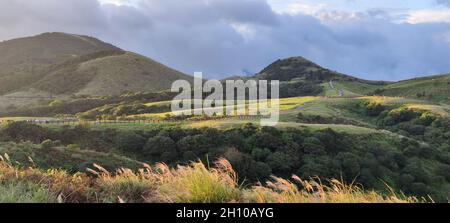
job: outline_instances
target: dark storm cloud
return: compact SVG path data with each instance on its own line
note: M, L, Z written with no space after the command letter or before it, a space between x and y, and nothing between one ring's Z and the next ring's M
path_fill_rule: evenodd
M187 73L202 71L210 78L219 78L229 75L257 72L276 59L301 55L331 69L369 79L382 79L395 80L419 75L450 72L450 64L447 59L450 55L450 25L445 23L435 24L431 23L421 24L393 23L390 13L381 10L357 13L331 12L324 12L315 17L301 13L293 14L281 14L274 12L265 0L209 0L197 1L175 0L140 0L131 5L100 4L94 0L42 0L38 1L18 0L1 0L0 5L0 36L2 40L52 31L59 31L91 35L112 43L124 49L140 53Z

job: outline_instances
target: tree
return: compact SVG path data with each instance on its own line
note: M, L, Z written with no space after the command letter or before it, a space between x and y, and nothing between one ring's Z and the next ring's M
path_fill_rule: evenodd
M197 155L198 156L202 155L208 152L211 147L209 143L207 143L210 139L201 134L199 135L192 135L184 137L184 138L177 142L177 146L180 150L181 151L185 152L186 151L190 151Z
M341 170L348 180L351 180L358 176L358 175L360 171L360 161L359 157L354 154L347 152L341 152L343 153L339 153L336 157L336 159L340 162Z
M303 149L305 154L311 154L322 155L326 154L326 151L320 140L315 137L306 137L303 144Z
M48 130L38 125L32 124L24 121L21 121L17 122L12 122L6 123L3 127L3 132L14 140L20 141L21 140L28 140L39 143L44 140L48 138Z
M255 159L257 161L265 161L267 157L271 154L271 152L270 150L266 148L262 149L258 148L256 148L252 150L251 154L254 160Z
M140 135L133 132L123 132L125 133L119 134L117 141L118 148L125 151L141 151L146 142L146 139Z
M292 172L291 169L294 165L294 163L292 157L284 153L280 152L275 152L267 157L267 163L275 173L281 173L283 174Z
M224 157L231 163L233 167L237 172L239 176L245 176L245 180L262 180L266 178L270 175L272 171L269 165L265 163L261 162L256 162L248 155L237 150L233 148L229 148L224 154Z
M170 137L158 135L148 139L143 149L144 154L146 154L151 160L156 161L161 161L166 162L173 161L178 156L176 148L176 143Z
M330 157L325 155L321 156L311 155L303 157L303 165L297 170L297 175L307 179L307 178L312 177L318 176L322 178L339 178L340 176L339 167L335 160Z
M379 103L375 102L369 102L365 104L366 113L370 116L377 116L381 114L384 110L385 109L384 106Z

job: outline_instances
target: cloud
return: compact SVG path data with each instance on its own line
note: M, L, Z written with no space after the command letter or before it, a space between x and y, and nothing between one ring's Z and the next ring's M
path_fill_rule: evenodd
M450 0L435 0L437 4L438 4L446 6L450 6Z
M199 1L171 0L104 0L100 3L95 0L42 0L38 1L18 0L2 0L0 4L0 40L8 39L51 31L60 31L94 36L128 50L140 53L191 75L195 71L202 71L210 78L221 78L232 75L257 72L276 59L293 56L303 56L331 69L369 79L379 79L396 80L421 75L450 72L450 63L445 59L450 57L450 23L438 23L430 19L425 23L419 13L406 16L410 22L397 22L398 18L387 10L372 10L365 12L347 12L329 9L318 4L298 5L283 12L274 10L265 0L203 0ZM446 16L441 16L440 21Z
M411 12L407 18L405 20L406 22L414 24L421 23L450 23L450 9L447 9L443 10L420 10Z

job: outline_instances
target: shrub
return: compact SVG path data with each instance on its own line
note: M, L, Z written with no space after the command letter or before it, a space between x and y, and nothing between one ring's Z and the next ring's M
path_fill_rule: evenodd
M40 126L23 121L19 121L17 122L9 122L3 125L3 132L10 137L16 141L24 140L28 140L39 143L47 137L47 130Z
M365 105L366 113L370 116L379 116L384 110L385 109L383 105L377 102L369 101L371 102L366 102Z
M117 143L118 148L125 151L141 151L146 142L145 138L140 135L133 132L123 132L118 136Z
M43 149L47 149L45 150L51 149L54 145L53 141L49 139L46 139L48 140L44 140L41 144L41 148Z
M159 136L157 136L149 138L146 144L145 144L143 152L150 157L150 159L157 161L161 161L166 162L172 161L178 156L176 148L176 144L170 137L157 135Z

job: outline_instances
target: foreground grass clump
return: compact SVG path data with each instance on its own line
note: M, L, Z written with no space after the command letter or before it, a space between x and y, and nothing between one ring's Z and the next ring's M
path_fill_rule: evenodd
M0 203L54 203L57 201L57 197L49 191L38 184L32 183L18 182L20 183L12 183L4 185L0 185Z
M317 180L304 181L294 175L295 183L284 179L275 177L264 185L260 184L252 187L245 187L239 186L237 176L229 162L223 159L217 161L214 168L208 168L200 162L194 162L188 165L171 168L164 164L156 164L153 168L146 164L136 172L129 169L119 169L113 174L95 163L93 169L88 169L91 175L79 173L73 175L59 170L44 171L39 169L19 167L14 166L7 155L0 156L0 202L35 202L39 203L50 202L91 202L95 203L104 202L184 202L198 203L221 202L264 203L274 202L281 203L364 202L370 203L395 202L418 202L415 198L400 198L394 194L390 196L384 196L372 191L365 191L354 185L348 185L336 180L331 180L328 186L324 185Z
M355 185L348 185L339 181L334 179L330 181L329 186L322 184L319 179L312 179L308 181L302 180L296 176L292 177L297 184L281 178L273 177L273 181L267 182L267 186L256 186L245 194L245 200L257 203L414 203L419 201L416 198L403 196L403 199L393 193L389 196L384 196L374 191L365 191L361 188ZM297 185L300 185L303 189L299 189Z
M237 177L229 162L223 159L216 162L216 168L208 169L201 163L193 163L188 166L178 166L178 168L174 170L169 169L166 165L160 164L156 166L158 170L155 174L160 181L159 194L166 200L170 202L189 202L194 203L215 202L234 202L239 201L241 192L237 186Z

